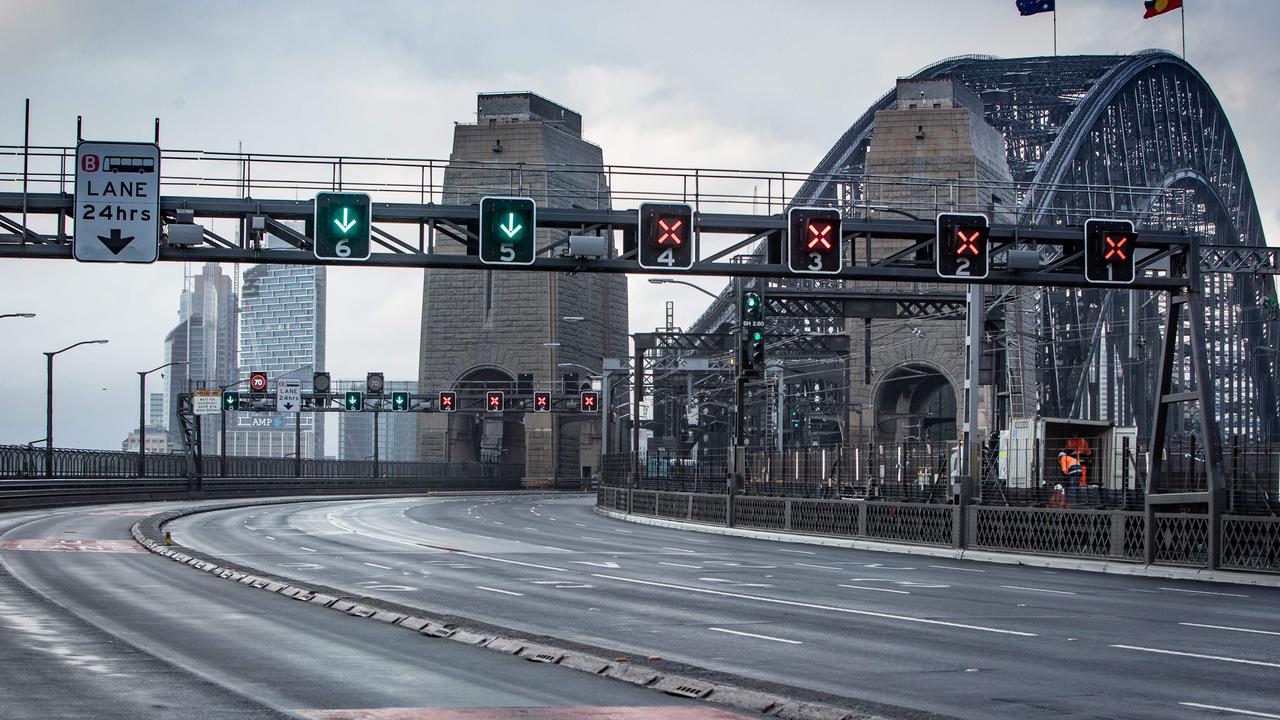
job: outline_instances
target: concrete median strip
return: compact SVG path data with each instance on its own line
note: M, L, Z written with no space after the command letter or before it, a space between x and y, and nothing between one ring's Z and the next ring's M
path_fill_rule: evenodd
M850 699L855 709L840 706L838 698L796 687L794 695L829 698L836 702L813 701L790 695L784 686L760 682L778 691L753 690L730 682L707 682L711 678L734 680L732 675L663 661L656 666L632 661L612 651L600 649L600 655L582 651L582 647L564 647L546 642L555 638L542 638L536 642L399 611L405 606L383 607L379 600L361 597L359 603L334 595L333 589L300 585L252 574L251 569L228 567L221 561L163 544L163 525L171 520L202 512L299 501L294 499L199 507L148 516L133 525L130 531L137 543L151 552L189 564L206 572L266 590L360 618L369 618L432 638L446 639L595 675L601 675L679 697L696 698L715 704L791 720L889 720L893 718L911 718L921 720L944 720L945 716L906 709L874 705ZM672 665L703 678L699 679L663 667ZM345 498L307 499L312 502L341 500Z

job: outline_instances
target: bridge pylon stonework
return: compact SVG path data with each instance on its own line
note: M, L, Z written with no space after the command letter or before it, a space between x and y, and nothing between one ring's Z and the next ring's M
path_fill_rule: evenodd
M469 393L484 385L530 395L537 390L569 391L591 381L587 371L600 372L603 357L627 354L627 293L625 277L618 275L428 269L424 276L419 382L422 393L455 389ZM604 165L601 148L582 139L580 115L531 93L480 94L477 123L456 126L450 166L444 177L444 203L477 204L484 196L520 196L533 198L539 208L574 207L610 208L609 188L603 173L593 170ZM474 461L525 465L525 487L574 483L599 469L599 417L569 413L506 413L500 415L426 413L418 418L418 456L420 460L450 462ZM564 231L538 231L538 247L563 238ZM435 252L463 254L468 250L462 244L440 242ZM520 382L521 376L532 377L532 389ZM538 169L517 170L521 162ZM563 173L548 167L565 166Z

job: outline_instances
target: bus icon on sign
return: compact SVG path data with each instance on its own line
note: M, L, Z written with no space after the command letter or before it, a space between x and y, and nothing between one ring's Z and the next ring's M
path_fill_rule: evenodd
M104 158L104 170L113 173L136 173L141 174L154 173L155 169L153 159L148 157L108 156Z

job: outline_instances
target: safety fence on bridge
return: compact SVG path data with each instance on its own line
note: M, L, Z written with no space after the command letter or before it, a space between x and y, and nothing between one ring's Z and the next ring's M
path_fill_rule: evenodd
M757 447L745 448L740 495L832 499L871 499L915 503L952 503L961 471L959 443L916 441L892 443L863 441L840 445L778 449ZM1065 476L1060 464L1061 446L1036 442L989 445L981 451L980 481L971 490L976 504L1009 507L1140 511L1144 507L1147 454L1136 446L1097 447L1083 459L1083 474L1078 478ZM602 484L642 489L715 494L728 491L730 456L726 448L701 448L692 453L617 453L605 457ZM1224 448L1224 468L1227 478L1226 512L1244 515L1280 516L1280 446L1232 437ZM1163 492L1198 491L1206 489L1203 449L1196 446L1194 436L1170 438L1161 461Z
M710 494L600 486L596 505L623 513L722 526L850 538L1021 553L1053 555L1126 562L1142 562L1145 549L1145 519L1143 513L1121 510L1065 509L979 505L966 507L962 519L959 505L906 502ZM1280 572L1280 517L1223 515L1222 569ZM1155 561L1160 564L1200 567L1208 565L1208 516L1201 514L1157 514Z
M323 459L228 456L224 464L219 456L205 456L199 460L197 474L205 484L214 479L281 478L312 479L368 479L489 481L496 486L517 487L524 470L523 465L452 462L382 462ZM192 476L187 456L176 453L147 453L144 464L136 452L71 449L53 449L51 467L47 451L40 447L0 445L0 479L25 478L148 478L187 478Z

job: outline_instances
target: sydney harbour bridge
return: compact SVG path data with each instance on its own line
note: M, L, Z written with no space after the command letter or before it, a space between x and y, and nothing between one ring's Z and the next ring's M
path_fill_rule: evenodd
M983 119L1004 137L1009 181L972 183L1004 198L999 212L1021 227L1079 226L1091 216L1126 217L1142 229L1196 233L1211 245L1260 247L1266 244L1245 163L1222 107L1201 74L1179 57L1161 50L1128 55L1003 58L968 56L946 59L918 71L909 80L954 78L980 98ZM1162 302L1156 294L1127 290L1042 288L1020 294L1009 312L993 312L1006 297L990 294L985 338L992 358L984 382L992 384L998 417L1035 416L1103 420L1136 427L1143 436L1150 421ZM1222 433L1256 439L1273 438L1280 426L1276 379L1277 335L1274 283L1247 271L1256 260L1246 253L1215 258L1242 271L1204 276L1208 311L1206 334ZM878 112L901 107L898 89L890 90L866 110L826 153L790 204L832 206L853 219L891 212L931 219L936 212L955 208L955 180L878 176L867 165ZM845 387L863 381L861 369L813 370L819 359L803 359L797 375L808 379L816 399L805 408L809 442L835 439L817 429L813 416L836 418L846 438L865 413L865 426L882 428L874 437L891 441L924 436L919 427L891 429L871 417L891 414L897 394L882 392L855 416L829 410L847 405ZM773 334L800 333L818 328L844 333L845 318L814 318L816 303L769 303L781 313L769 319ZM733 325L738 307L730 284L688 330L703 334ZM909 204L876 205L877 188L906 182L926 186ZM884 367L867 368L865 379L888 376L913 363L906 348L898 359L885 352ZM930 332L918 309L884 322L912 325L917 337ZM837 285L820 281L776 281L764 293ZM804 381L784 381L784 393L805 397ZM787 432L773 419L759 423L764 432ZM1183 344L1174 365L1185 371L1189 353ZM859 346L861 326L849 325L852 345ZM928 370L911 384L936 382ZM968 208L982 213L997 206L989 202ZM953 410L956 404L946 397L941 406ZM783 361L774 370L789 376ZM865 346L874 355L869 332Z

